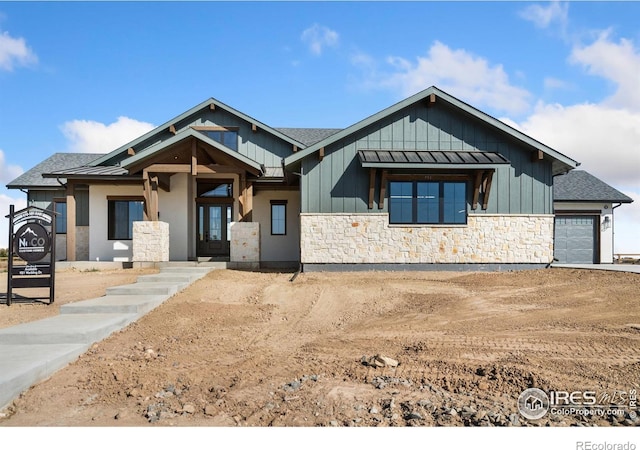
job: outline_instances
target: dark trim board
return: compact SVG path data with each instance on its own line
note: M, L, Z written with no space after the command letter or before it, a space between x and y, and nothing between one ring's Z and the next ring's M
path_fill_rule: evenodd
M550 264L518 263L488 263L484 264L444 263L417 263L413 264L391 263L382 263L340 264L330 263L324 264L308 263L304 263L302 272L349 272L372 271L447 271L476 272L478 271L489 272L531 270L547 268Z

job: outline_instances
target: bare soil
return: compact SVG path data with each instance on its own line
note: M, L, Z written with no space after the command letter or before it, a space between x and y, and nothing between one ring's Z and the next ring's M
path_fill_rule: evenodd
M291 283L291 273L255 273L227 270L214 271L136 322L93 347L78 360L22 395L5 411L0 426L370 426L498 425L559 426L574 425L638 425L634 416L563 416L550 414L534 422L517 415L517 398L528 387L563 391L596 390L599 401L620 404L620 397L640 388L640 275L626 273L556 269L504 273L414 272L302 273ZM60 285L84 293L77 279L117 280L116 274L78 273L57 279ZM383 355L399 361L398 367L374 367L368 364L374 355ZM45 306L19 308L20 320L33 320ZM0 308L0 318L6 326L6 307Z

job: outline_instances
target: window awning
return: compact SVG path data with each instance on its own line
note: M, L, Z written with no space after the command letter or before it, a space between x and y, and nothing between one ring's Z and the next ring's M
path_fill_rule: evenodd
M358 150L358 156L363 168L428 169L495 169L497 165L510 164L509 160L499 153L495 152L469 151L434 151L412 150Z

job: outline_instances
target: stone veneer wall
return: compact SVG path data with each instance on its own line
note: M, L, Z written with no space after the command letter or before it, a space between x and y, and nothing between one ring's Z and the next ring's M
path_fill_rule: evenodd
M358 263L363 264L388 263L550 263L553 258L553 215L469 215L467 226L427 225L406 226L402 225L388 225L388 213L350 214L325 214L303 213L301 217L301 258L303 263Z
M169 223L158 221L137 221L133 223L133 255L132 262L164 262L169 261Z
M259 265L260 259L260 243L259 222L234 222L231 226L230 259L231 263L245 263L251 265Z

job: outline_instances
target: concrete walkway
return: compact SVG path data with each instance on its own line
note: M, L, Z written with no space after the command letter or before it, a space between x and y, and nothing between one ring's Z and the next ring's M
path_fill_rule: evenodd
M0 329L0 410L5 408L21 393L33 385L47 378L76 359L85 352L95 343L104 339L114 332L123 328L141 317L175 294L216 268L213 266L205 266L193 264L171 264L160 268L160 274L140 276L135 284L107 288L105 296L78 302L65 304L60 307L60 315L3 329Z
M640 273L640 265L626 264L559 264L555 263L550 266L556 268L564 268L581 269L596 270L617 271L635 273Z

